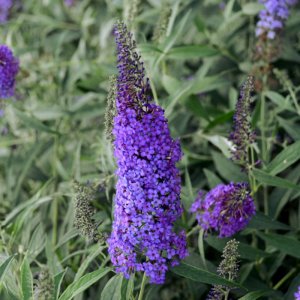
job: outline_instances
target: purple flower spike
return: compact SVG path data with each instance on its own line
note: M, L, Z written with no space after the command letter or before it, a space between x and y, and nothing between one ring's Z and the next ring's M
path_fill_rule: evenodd
M260 3L264 4L265 8L260 12L256 30L256 36L265 36L271 40L275 39L276 35L279 30L283 28L284 22L288 19L289 13L289 6L295 5L297 2L297 0L259 0Z
M295 300L300 300L300 285L298 288L298 291L294 294L295 298Z
M196 217L199 224L205 231L211 229L219 232L219 237L229 237L233 235L237 232L245 228L249 222L251 218L255 213L255 209L254 202L250 194L249 188L247 183L231 183L227 185L220 184L210 191L209 191L204 198L202 190L200 191L190 210L191 212L196 213Z
M119 75L117 81L116 108L117 113L114 119L114 126L113 133L115 138L114 145L118 168L116 173L118 177L116 189L113 229L108 241L111 260L117 272L122 273L128 278L134 271L144 271L149 278L151 283L162 284L169 265L174 266L187 255L186 240L184 232L177 234L173 231L174 223L182 214L182 208L180 202L180 176L176 164L180 159L182 155L179 142L172 139L168 126L168 122L161 107L152 103L148 95L149 87L148 81L144 76L144 68L139 56L134 50L135 44L130 33L122 22L118 22L115 26L114 31L117 47Z
M14 95L15 87L15 78L19 70L19 64L18 60L14 57L12 52L10 48L5 45L0 45L0 98L8 98L13 96Z
M234 149L231 151L233 160L241 165L243 170L248 170L250 164L248 156L248 150L250 146L254 143L256 135L255 134L251 127L251 94L254 90L253 77L249 76L243 86L241 90L240 96L237 102L235 111L233 119L233 129L230 134L229 138L233 143Z
M9 12L9 11L11 8L13 3L12 0L0 0L0 24L2 24L6 23L8 18Z

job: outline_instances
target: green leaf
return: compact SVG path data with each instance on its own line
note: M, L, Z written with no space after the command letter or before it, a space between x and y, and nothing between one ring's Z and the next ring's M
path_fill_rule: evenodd
M201 268L191 265L184 261L182 261L181 264L171 269L171 271L178 275L182 276L182 277L190 279L194 281L205 283L213 285L224 285L230 287L238 287L244 289L246 289L244 287L237 283L230 281L227 280L217 275L202 268Z
M85 290L95 283L104 276L111 271L111 268L102 268L100 269L95 271L87 274L83 276L79 279L70 284L59 298L59 300L71 300L71 299Z
M102 253L105 247L106 246L100 246L97 244L89 249L90 253L81 264L77 271L75 278L75 280L79 279L84 273L87 269L90 263L98 256Z
M300 159L300 141L297 141L280 152L269 164L266 169L266 172L272 175L275 175L281 172L287 168L295 162Z
M280 94L273 91L266 91L264 94L274 103L282 110L288 110L294 112L295 110L292 106L290 101L286 98L285 98Z
M258 181L263 184L269 185L270 186L274 186L282 188L293 189L300 190L300 186L293 183L288 180L280 178L280 177L270 175L264 171L256 169L253 169L253 174Z
M61 285L67 269L65 270L64 270L54 276L54 299L57 300L59 296Z
M122 288L123 276L121 275L116 275L110 279L107 283L102 291L101 296L101 300L122 300Z
M207 131L217 126L225 123L232 120L234 113L235 112L231 111L222 114L216 117L216 118L209 122L209 123L205 128L204 130Z
M295 140L300 140L300 126L295 122L293 120L287 119L282 118L278 116L276 116L277 119L280 125L281 126L285 129L290 136Z
M196 116L202 118L203 118L209 122L210 120L209 115L207 111L203 106L196 95L191 95L185 102L185 106Z
M294 257L300 258L300 250L299 252L300 247L300 243L298 240L286 235L270 234L272 233L264 234L266 233L257 232L258 236L265 240L268 244L276 248L280 251L284 253L288 254Z
M199 76L198 78L197 76L193 82L192 80L192 84L190 92L192 94L197 94L211 91L219 88L229 84L229 82L219 75L214 75L216 76L211 76L203 77Z
M28 260L26 256L25 257L21 266L21 281L22 295L22 299L25 300L29 300L33 299L33 279Z
M242 10L243 14L248 15L257 15L264 7L264 5L263 4L255 3L245 3L247 4L243 5Z
M167 57L170 59L182 59L186 60L187 59L198 58L214 56L220 53L219 52L218 50L206 45L188 45L186 46L182 46L173 48L167 53Z
M208 169L203 169L204 173L206 177L210 188L214 188L217 185L222 183L222 180L213 172Z
M263 251L250 246L244 243L240 242L239 241L238 251L241 256L241 258L255 261L267 256L269 256L269 254ZM217 237L211 236L205 237L205 241L212 247L216 249L221 252L222 252L226 244L230 239L229 238L225 238L221 239Z
M130 300L133 299L134 283L134 278L135 276L133 275L131 276L130 277L130 278L127 283L126 296L126 300Z
M210 142L215 146L220 149L226 158L230 158L231 154L230 152L230 148L232 144L228 139L222 136L218 135L208 135L202 134L201 136L206 139Z
M10 265L10 264L16 255L16 254L9 256L8 258L4 260L4 261L0 266L0 284L2 280L3 277L4 279L5 274L8 269Z
M265 296L265 295L270 293L270 291L253 291L255 292L251 292L240 298L238 299L241 300L255 300L261 298L259 297Z
M18 117L27 127L40 131L46 132L58 135L60 135L60 133L52 129L45 125L40 121L36 118L32 116L27 115L25 112L20 111L16 109L14 109Z
M175 78L165 74L162 77L162 83L166 91L170 94L171 94L177 89L181 86L182 83L178 80Z
M224 157L224 156L217 152L212 152L213 159L217 170L222 177L228 181L238 182L242 181L246 181L248 180L246 175L240 171L240 168L227 158Z
M259 212L257 212L252 218L247 227L247 228L251 228L259 230L270 229L276 230L280 229L285 230L290 230L291 228L285 224L279 222Z

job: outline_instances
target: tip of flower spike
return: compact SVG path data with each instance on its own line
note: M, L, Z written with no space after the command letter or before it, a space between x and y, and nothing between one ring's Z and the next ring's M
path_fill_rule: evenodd
M248 151L251 146L255 140L255 134L252 129L251 122L251 110L252 94L254 90L254 77L250 74L247 79L243 85L241 89L240 95L236 104L236 107L233 119L233 127L232 131L229 136L229 140L233 141L233 149L231 150L232 156L232 160L239 164L242 168L242 170L248 171L250 164Z
M149 94L150 89L149 85L149 81L145 76L145 70L143 62L140 60L140 56L136 51L136 44L131 33L129 32L127 27L123 21L118 20L114 26L114 33L117 49L117 65L119 73L117 80L117 107L122 110L129 108L133 108L142 115L147 109L149 102L152 100Z

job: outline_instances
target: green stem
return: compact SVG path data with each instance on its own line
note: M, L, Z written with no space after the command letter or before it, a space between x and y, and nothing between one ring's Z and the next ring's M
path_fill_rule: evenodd
M147 278L144 272L143 276L141 286L140 292L138 298L138 300L143 300L144 291L145 289Z
M204 229L201 228L199 233L198 244L200 254L203 264L204 268L207 269L206 259L205 259L204 242Z
M194 233L199 230L199 226L196 226L190 230L186 235L186 237L188 237Z
M263 162L266 162L267 146L266 142L265 129L265 115L266 117L265 110L266 102L265 98L264 91L262 91L261 100L260 118L261 120L261 134L262 152L262 158Z
M274 286L274 290L276 290L288 279L295 273L297 269L295 268L293 268Z
M267 163L267 144L265 132L265 126L266 108L266 104L265 93L264 93L266 85L266 76L263 80L263 89L261 97L261 112L260 110L261 116L260 114L261 120L261 132L262 152L262 157L263 163ZM265 215L268 215L269 213L268 197L267 188L266 186L263 186L263 193L264 211Z
M230 291L226 291L224 294L225 297L224 300L228 300L229 292Z
M293 101L298 114L300 115L300 107L299 107L296 95L292 88L288 88L288 90L291 96Z

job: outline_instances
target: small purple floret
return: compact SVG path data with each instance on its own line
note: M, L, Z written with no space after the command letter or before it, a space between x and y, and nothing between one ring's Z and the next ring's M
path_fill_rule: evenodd
M124 24L120 22L115 26L114 33L117 45L119 77L118 75L116 103L117 114L114 120L114 126L113 133L115 137L114 147L118 168L116 173L118 178L115 201L113 229L108 241L111 260L117 272L122 273L128 278L134 271L144 271L149 278L151 283L162 284L169 265L174 266L187 255L186 240L184 232L177 234L174 230L174 222L182 215L182 208L180 202L180 194L181 188L179 171L176 166L182 155L179 142L172 139L168 126L168 122L161 107L152 103L148 94L149 88L148 81L144 79L144 69L137 53L133 50L135 45L131 35Z
M280 29L282 29L284 25L284 22L288 19L289 15L289 6L295 5L297 2L297 0L259 0L260 3L264 4L265 8L260 12L256 30L256 36L261 36L265 35L268 39L272 40L275 39L276 35Z
M213 230L219 232L219 237L229 237L246 227L252 217L255 213L255 209L254 202L250 194L249 188L247 183L232 183L228 184L219 184L204 196L202 191L200 191L195 201L191 207L190 211L196 213L196 217L199 224L204 230Z
M298 291L294 294L295 298L295 300L300 300L300 285L298 288Z
M19 64L18 59L14 57L13 53L10 48L5 45L0 45L0 98L8 98L13 96L15 91L15 79L17 74L19 70Z

